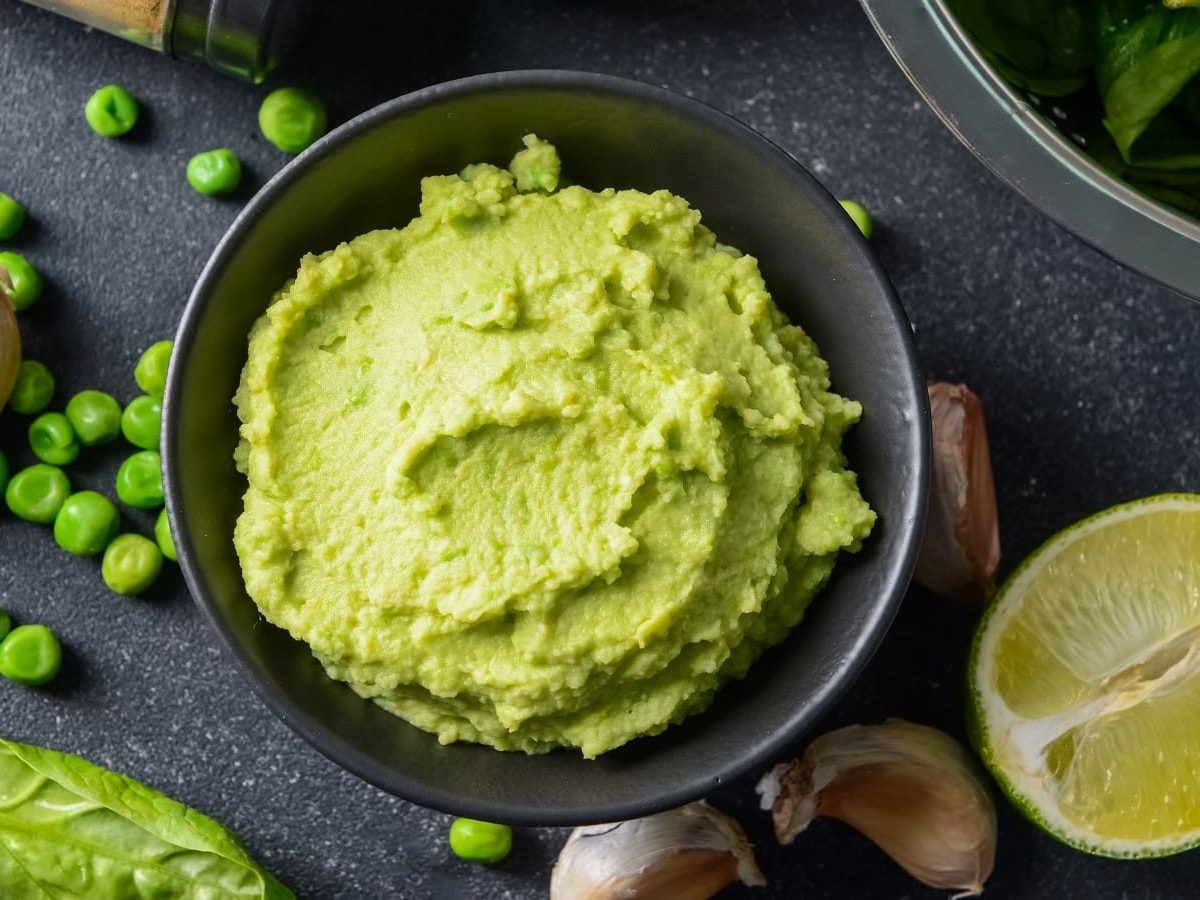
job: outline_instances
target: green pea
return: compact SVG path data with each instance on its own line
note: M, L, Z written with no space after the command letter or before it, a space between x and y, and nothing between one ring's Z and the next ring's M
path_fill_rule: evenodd
M12 625L11 617L7 611L1 608L0 609L0 642L10 632Z
M865 238L870 238L873 232L873 221L871 216L867 209L855 201L851 200L841 200L840 203L842 207L859 228Z
M12 287L10 298L15 309L19 312L30 307L42 296L44 285L42 277L35 267L22 255L11 251L0 252L0 268L7 270Z
M159 399L163 397L170 359L173 349L173 340L163 340L152 345L143 352L135 366L134 375L136 383L146 394Z
M10 467L6 455L0 450L0 492L3 492L7 486L10 473Z
M143 449L153 449L159 445L161 429L161 401L149 395L142 395L135 398L125 409L121 417L121 430L127 440L133 445Z
M170 526L167 510L165 508L159 513L155 527L155 539L164 557L174 562L178 561L173 535Z
M155 451L145 450L129 456L118 469L115 482L116 492L121 501L131 507L142 509L155 509L163 504L163 491L160 454Z
M117 534L120 526L120 517L116 507L107 497L92 491L81 491L68 497L54 520L53 534L58 545L69 553L80 556L93 556L102 552Z
M55 677L60 670L62 659L61 645L52 631L44 625L22 625L12 630L0 643L0 675L18 683L33 686L43 685Z
M0 240L8 240L12 238L20 231L25 219L25 211L22 205L8 194L0 192Z
M449 839L451 847L455 854L466 860L484 863L497 863L509 854L512 844L512 830L508 825L495 824L467 818L457 818L451 825Z
M35 464L13 475L5 489L5 500L11 512L22 519L39 524L49 524L53 522L71 491L68 477L61 469L45 464Z
M80 451L80 442L68 418L61 413L51 412L42 414L30 424L28 432L29 444L35 455L43 462L57 466L69 465L78 458Z
M52 400L55 389L55 379L43 363L32 360L24 360L20 364L16 381L9 399L9 407L15 412L22 415L34 415L44 410Z
M110 84L100 88L91 95L85 106L85 118L94 132L105 137L117 137L128 133L136 124L139 112L138 103L127 90L117 85Z
M258 117L260 129L265 138L279 149L288 153L300 153L325 133L327 125L327 117L324 105L317 97L307 91L297 88L280 88L268 94L261 104Z
M122 410L115 398L104 392L93 390L85 390L75 395L67 404L65 413L83 446L89 447L112 442L121 432L121 422Z
M155 543L140 535L127 533L119 535L110 543L105 551L101 567L102 577L108 587L115 593L128 596L138 595L152 585L161 572L163 561L162 553Z
M224 196L233 193L239 187L242 171L240 159L229 148L220 148L195 154L189 161L186 170L187 180L194 190L206 196Z

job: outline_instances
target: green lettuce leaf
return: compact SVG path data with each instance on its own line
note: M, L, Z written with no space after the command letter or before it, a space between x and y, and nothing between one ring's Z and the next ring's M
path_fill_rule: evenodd
M1200 8L1170 9L1155 0L1101 0L1097 22L1096 75L1105 111L1104 124L1127 163L1148 169L1185 169L1200 166Z
M0 895L8 900L78 897L94 900L124 900L129 897L288 900L294 895L250 857L229 831L213 820L132 779L104 769L78 757L0 738Z

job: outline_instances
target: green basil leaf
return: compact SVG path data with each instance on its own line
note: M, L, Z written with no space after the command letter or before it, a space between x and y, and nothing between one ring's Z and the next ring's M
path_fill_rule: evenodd
M107 770L78 757L0 738L0 896L11 898L87 897L91 900L124 900L128 897L287 900L294 894L254 862L229 831L213 820L132 779Z

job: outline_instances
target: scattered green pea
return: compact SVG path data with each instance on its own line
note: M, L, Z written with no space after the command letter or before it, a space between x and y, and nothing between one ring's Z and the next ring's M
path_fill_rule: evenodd
M0 449L0 492L3 492L7 486L10 473L10 467L6 455Z
M240 159L229 148L219 148L195 154L189 161L186 170L187 181L196 192L207 196L224 196L233 193L239 187L242 171Z
M100 88L91 95L85 106L85 118L94 132L105 137L117 137L128 133L136 124L139 113L138 103L128 91L117 85L110 84Z
M170 526L167 510L165 508L159 513L155 527L155 539L164 557L174 562L178 561L173 535Z
M49 524L53 522L70 493L70 483L68 477L61 469L45 464L35 464L13 475L7 485L5 492L6 503L12 513L25 520L39 524Z
M173 340L163 340L152 345L143 352L135 366L134 375L136 383L144 393L159 400L163 397L170 359L173 349Z
M155 451L145 450L129 456L118 469L115 482L116 492L121 501L131 507L142 509L155 509L163 504L163 492L160 454Z
M261 104L258 117L260 129L265 138L282 151L293 154L301 152L325 133L327 125L327 116L325 107L321 100L307 91L297 88L290 87L278 89L268 94Z
M10 297L14 307L18 311L25 310L34 304L42 295L44 284L42 277L35 267L22 255L11 251L0 252L0 267L7 270L12 286Z
M121 415L121 430L127 440L136 447L149 450L155 448L159 445L161 429L161 401L149 395L140 395L130 402Z
M43 363L32 360L24 360L20 364L16 381L9 399L9 407L15 412L22 415L34 415L43 411L52 400L55 389L55 379Z
M138 595L152 585L161 572L163 561L162 553L155 543L140 535L127 533L119 535L108 546L104 554L101 567L102 578L113 592L128 596Z
M855 201L851 200L841 200L840 203L842 207L859 228L865 238L870 238L873 232L873 221L871 216L867 209Z
M467 818L456 818L451 826L449 836L450 845L455 854L466 860L484 863L497 863L509 854L512 844L512 829L506 825L490 823Z
M78 458L80 451L80 442L69 419L61 413L49 412L41 415L30 424L28 431L29 444L35 455L43 462L57 466L69 465Z
M20 230L24 223L25 217L24 207L10 195L0 192L0 240L8 240L14 237Z
M11 617L7 611L1 608L0 609L0 642L10 632L12 625Z
M54 520L53 534L58 545L69 553L80 556L93 556L102 552L119 532L120 518L116 507L107 497L92 491L81 491L68 497Z
M43 685L55 677L60 670L62 659L61 645L52 631L44 625L21 625L11 631L0 643L0 675L18 683L33 686Z
M121 432L121 423L122 411L118 402L109 394L94 390L85 390L75 395L67 404L65 413L83 446L89 447L112 442Z

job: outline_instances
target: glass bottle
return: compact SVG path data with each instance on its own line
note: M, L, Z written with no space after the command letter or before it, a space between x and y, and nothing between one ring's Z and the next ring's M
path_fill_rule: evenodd
M299 35L309 10L309 0L25 0L31 3L171 56L203 60L218 70L256 82L264 78Z

